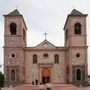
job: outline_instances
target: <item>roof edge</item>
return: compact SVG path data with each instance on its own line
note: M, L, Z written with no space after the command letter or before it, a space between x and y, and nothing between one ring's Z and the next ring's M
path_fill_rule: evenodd
M65 30L66 25L69 17L87 17L88 15L89 14L78 15L74 15L68 14L65 24L63 30Z

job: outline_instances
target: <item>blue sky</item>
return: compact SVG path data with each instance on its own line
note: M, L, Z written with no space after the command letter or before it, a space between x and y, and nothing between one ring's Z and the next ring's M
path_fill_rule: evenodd
M4 65L3 64L3 55L4 37L4 20L3 15L6 14L7 14L17 8L22 15L23 13L24 18L28 28L27 33L27 40L28 46L35 46L44 40L45 37L44 37L43 33L46 32L48 33L47 38L50 42L57 46L64 46L64 33L63 29L67 16L72 10L74 8L82 12L83 13L88 14L87 21L87 26L88 46L90 46L90 40L89 41L90 35L90 4L90 0L1 0L0 5L0 39L1 37L0 44L0 55L1 59L0 60L0 64ZM90 47L88 49L88 57L89 75L90 73L90 55ZM1 69L0 67L0 71L3 71L3 66Z

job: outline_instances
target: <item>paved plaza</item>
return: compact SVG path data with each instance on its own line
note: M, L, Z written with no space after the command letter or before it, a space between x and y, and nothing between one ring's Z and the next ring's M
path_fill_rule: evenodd
M81 88L77 88L76 90L90 90L90 87L79 87Z
M90 90L90 86L86 87L77 87L70 85L53 85L52 88L52 90ZM3 88L0 90L39 90L38 87L38 85L21 85L16 87L12 88L14 87L7 88ZM46 90L46 89L45 88L45 90Z

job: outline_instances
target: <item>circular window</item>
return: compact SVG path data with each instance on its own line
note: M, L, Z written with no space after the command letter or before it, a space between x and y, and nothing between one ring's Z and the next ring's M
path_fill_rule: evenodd
M80 53L77 53L76 56L77 57L79 58L80 57Z
M46 53L42 55L46 58L48 57L48 54Z
M44 48L47 48L49 46L47 45L49 44L45 43L43 44Z
M13 59L17 56L16 55L15 53L11 53L10 57Z

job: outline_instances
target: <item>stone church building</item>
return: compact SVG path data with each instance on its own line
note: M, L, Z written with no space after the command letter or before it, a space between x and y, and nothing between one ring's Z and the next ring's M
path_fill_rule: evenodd
M27 38L27 27L25 23L25 21L22 14L21 15L17 9L15 9L15 10L6 15L4 15L4 68L5 80L5 84L6 86L13 85L17 85L25 83L30 84L37 79L38 81L43 83L50 82L53 84L64 84L68 83L77 84L85 84L86 82L88 73L87 72L87 41L86 24L86 20L87 14L84 14L75 9L72 10L70 14L68 14L64 27L65 39L65 45L62 47L58 47L54 45L51 43L46 39L36 46L34 47L27 47L26 36Z

